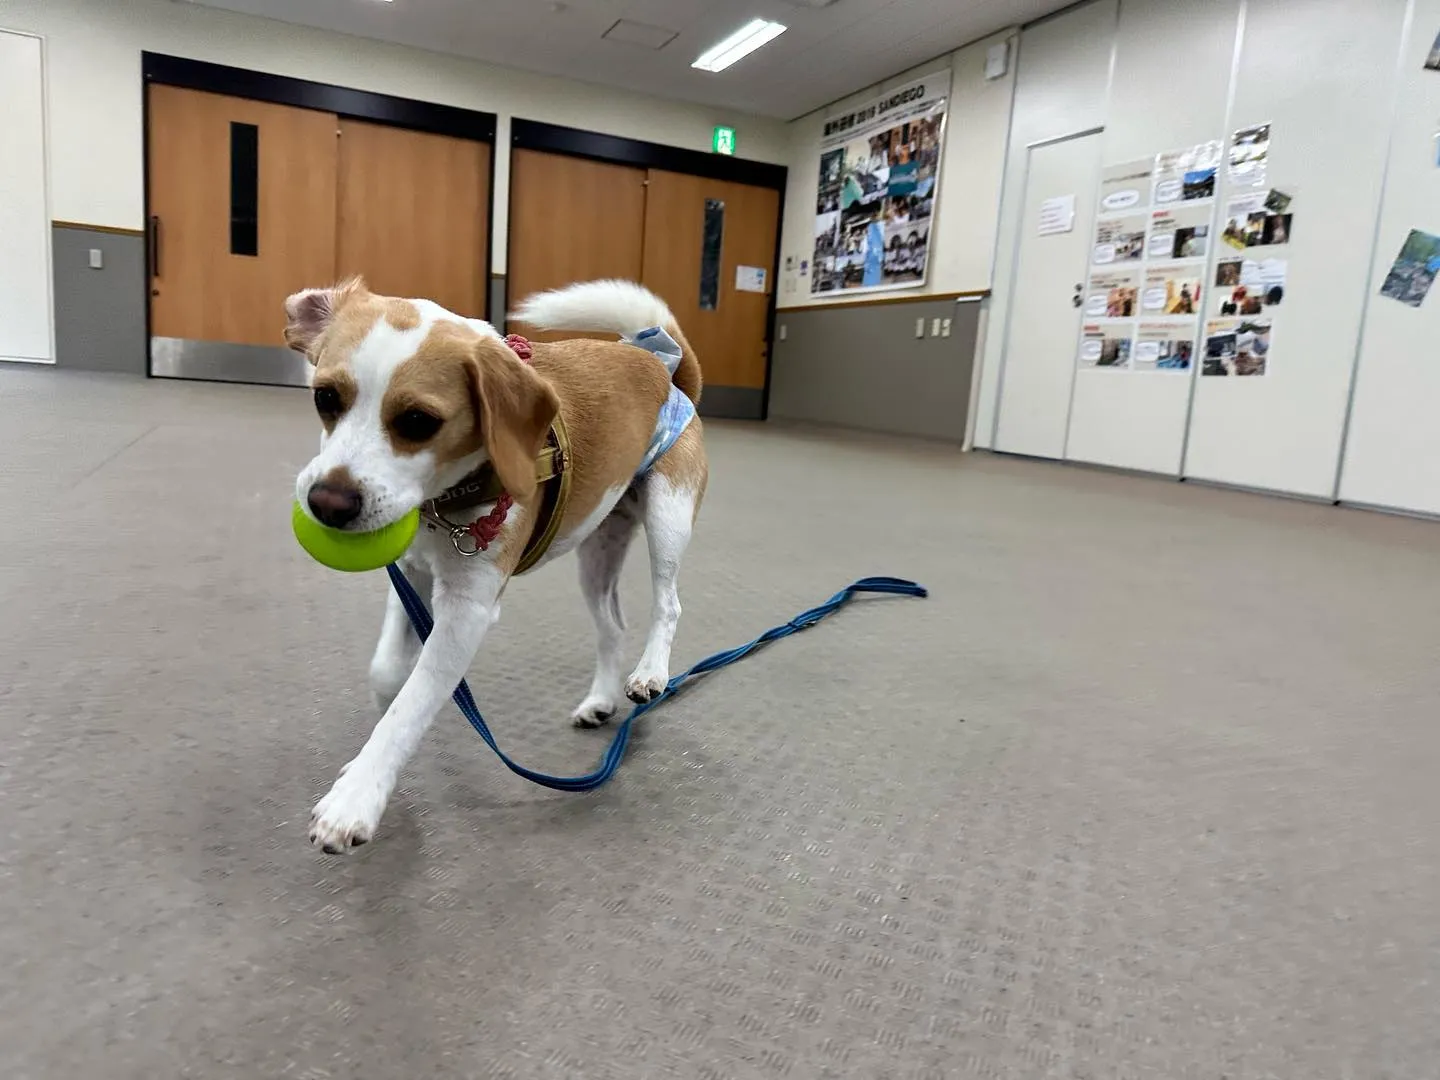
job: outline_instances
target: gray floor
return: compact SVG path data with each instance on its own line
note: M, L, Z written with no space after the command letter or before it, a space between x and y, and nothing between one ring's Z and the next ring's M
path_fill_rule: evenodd
M452 711L437 722L372 844L346 860L319 855L305 844L306 812L370 723L363 673L382 604L383 578L339 576L306 561L287 532L287 491L316 440L303 392L0 370L0 1075L21 1078L752 1078L1430 1079L1440 1068L1440 725L1440 525L892 442L741 426L711 427L714 486L685 570L679 659L738 642L867 573L915 576L934 597L866 603L701 685L647 721L616 783L591 797L554 795L509 776ZM564 719L587 685L591 638L570 565L519 582L472 681L503 740L526 762L556 770L589 767L605 736L572 730ZM643 555L626 572L631 616L645 612Z

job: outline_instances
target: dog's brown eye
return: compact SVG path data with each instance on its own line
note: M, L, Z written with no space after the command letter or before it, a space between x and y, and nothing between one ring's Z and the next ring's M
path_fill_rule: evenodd
M444 422L439 418L420 409L409 409L395 417L391 425L395 433L402 439L412 442L424 442L430 440L438 431Z
M317 411L322 418L330 418L339 414L342 408L342 403L339 393L335 388L328 386L321 386L314 389L314 403Z

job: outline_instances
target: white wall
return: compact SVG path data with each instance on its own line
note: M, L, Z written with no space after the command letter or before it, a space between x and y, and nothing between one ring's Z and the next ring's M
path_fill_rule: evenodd
M1289 261L1285 298L1275 313L1268 374L1262 378L1197 378L1184 473L1190 477L1321 498L1333 497L1345 423L1346 404L1366 302L1369 267L1394 106L1398 55L1407 5L1401 0L1246 0L1243 40L1229 128L1268 122L1272 125L1268 183L1295 194L1292 242L1276 250ZM1424 138L1406 140L1406 152L1433 165L1434 115ZM1426 23L1430 38L1439 27Z
M974 445L986 449L992 445L1011 297L1010 291L1025 195L1024 182L1030 145L1103 126L1106 117L1118 0L1096 0L1025 29L1019 40L1013 112L997 231L996 263L972 431Z
M789 172L782 239L782 265L791 257L797 265L812 258L820 149L825 117L894 87L939 71L951 70L951 86L926 284L913 289L886 290L883 297L915 297L989 289L1014 77L1014 31L1005 31L864 89L789 124ZM782 272L779 302L784 307L815 306L857 300L842 293L811 297L808 276L788 282ZM991 81L984 78L986 54L991 45L1011 39L1011 64L1005 76Z
M1440 24L1440 0L1415 0L1410 30L1401 61L1402 80L1396 107L1377 243L1370 261L1369 298L1354 390L1354 399L1339 493L1342 500L1440 515L1440 287L1434 287L1418 309L1377 294L1411 229L1440 235L1440 171L1436 157L1440 144L1436 137L1440 106L1440 74L1422 67Z
M0 26L42 34L48 39L52 214L59 220L132 229L143 228L141 51L158 52L498 114L493 271L503 273L507 230L509 118L515 116L709 152L714 124L736 126L743 157L783 164L789 157L789 134L784 123L569 81L402 47L164 0L6 0L0 8Z
M0 32L0 239L0 359L54 362L50 293L50 230L46 203L43 71L42 43L37 37Z
M1266 312L1274 321L1268 374L1249 378L1199 376L1132 377L1135 373L1074 371L1065 457L1307 496L1333 498L1345 440L1347 399L1362 333L1368 350L1359 368L1351 454L1375 451L1363 469L1347 465L1345 497L1440 512L1440 465L1423 482L1381 483L1381 474L1425 472L1415 463L1440 461L1440 426L1433 421L1440 379L1423 359L1433 353L1435 317L1373 296L1409 227L1440 232L1440 182L1435 135L1440 76L1421 67L1440 20L1440 0L1098 0L1022 31L1010 155L1002 203L998 266L975 425L975 445L986 446L1004 397L1005 318L1010 306L1008 265L1016 244L1026 144L1095 126L1104 128L1104 166L1211 139L1228 139L1237 128L1268 122L1272 126L1267 184L1294 196L1291 243L1264 252L1288 261L1285 298ZM1222 163L1205 282L1204 315L1216 315L1214 277L1229 186ZM1373 248L1387 168L1392 176L1378 252ZM1416 27L1400 53L1412 18Z
M1136 160L1156 152L1224 138L1227 95L1234 53L1239 0L1210 0L1203 4L1165 0L1121 0L1119 23L1111 28L1116 44L1101 151L1102 166ZM1192 379L1166 371L1132 376L1099 369L1075 371L1066 454L1068 459L1139 470L1176 473L1180 467ZM1182 88L1183 108L1168 107L1171 94ZM1182 78L1177 82L1176 53L1184 55Z

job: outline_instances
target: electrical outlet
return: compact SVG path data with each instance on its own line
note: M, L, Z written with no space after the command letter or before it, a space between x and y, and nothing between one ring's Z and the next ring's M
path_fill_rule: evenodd
M96 248L91 248L88 254L88 264L91 269L103 269L103 253L102 249Z
M778 328L778 339L782 342L787 340L787 328L786 324L780 324Z
M918 317L916 321L916 328L915 337L918 339L924 338L925 334L925 321L924 317Z
M946 338L950 337L952 322L952 318L946 317L941 320L941 337Z
M932 320L931 331L931 337L939 336L941 331L941 317L936 317Z

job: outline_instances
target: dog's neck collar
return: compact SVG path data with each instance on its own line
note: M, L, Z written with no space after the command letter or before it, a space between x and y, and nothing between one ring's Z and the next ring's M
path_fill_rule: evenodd
M504 488L491 462L486 461L455 484L421 506L421 513L431 530L443 528L449 532L452 545L459 554L472 557L486 550L498 535L513 505L513 498ZM538 512L526 547L514 573L519 574L533 567L546 552L557 534L568 502L571 478L568 434L562 417L557 413L547 433L546 443L536 460L536 476L539 487ZM529 363L533 355L532 343L517 335L508 335L504 340L522 362ZM489 511L463 525L450 515L464 517L465 512L488 505Z

